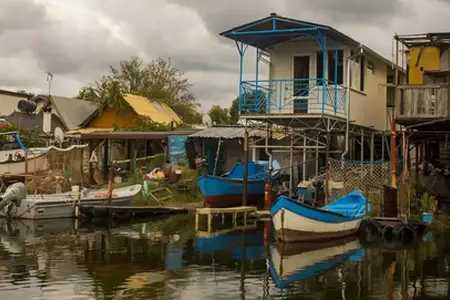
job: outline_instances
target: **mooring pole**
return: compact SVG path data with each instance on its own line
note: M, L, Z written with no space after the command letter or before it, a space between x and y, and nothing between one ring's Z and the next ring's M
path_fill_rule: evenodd
M245 123L244 140L244 161L243 180L243 200L242 204L243 206L247 206L247 195L248 175L248 159L249 139L247 127L247 122Z
M265 190L264 207L265 210L269 210L272 204L272 180L271 176L272 174L272 155L269 150L269 137L271 137L270 127L268 123L266 123L266 146L265 151L269 158L268 178L267 182L265 186Z
M110 215L111 217L112 209L112 200L113 194L112 196L113 186L113 175L114 171L113 166L111 166L109 171L108 186L108 202L110 210Z
M331 132L327 131L326 146L326 157L325 161L326 167L325 189L325 203L328 204L329 202L329 183L330 171L329 162L330 144L330 133Z
M395 114L395 110L399 107L398 98L398 84L399 86L398 78L399 74L398 65L398 60L399 42L400 41L396 40L396 48L395 52L396 57L395 74L395 106L396 108L394 109L392 118L391 127L392 132L391 137L391 184L393 188L397 188L396 167L396 131Z
M293 179L294 181L293 174L293 155L294 137L292 131L290 133L290 144L291 146L289 152L290 150L289 167L289 198L291 198L292 200L293 194Z

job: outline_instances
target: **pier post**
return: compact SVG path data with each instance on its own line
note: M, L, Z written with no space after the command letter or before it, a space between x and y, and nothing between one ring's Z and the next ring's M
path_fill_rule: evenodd
M264 206L265 210L270 210L270 208L272 204L272 185L270 181L269 180L265 186L265 199Z
M373 174L374 156L375 146L375 134L376 133L372 132L371 137L370 154L370 165L371 163L370 172L372 176Z
M293 196L293 155L294 137L292 131L290 131L290 148L289 153L290 151L289 168L289 198L292 198ZM302 150L305 151L305 149ZM267 194L267 191L266 192Z
M247 207L247 198L248 172L248 157L249 139L247 127L247 123L245 124L244 139L244 161L243 180L243 201L242 205Z
M395 116L392 116L391 128L392 132L391 137L391 184L393 188L397 188L396 163L396 129ZM395 54L396 58L395 67L395 106L397 109L398 105L398 93L399 77L398 62L399 42L400 41L396 40L396 47ZM392 113L395 114L395 111Z
M325 203L328 204L329 202L329 181L330 173L329 175L330 170L329 163L330 145L331 140L329 131L327 131L326 146L326 156L325 160L326 168L325 189Z

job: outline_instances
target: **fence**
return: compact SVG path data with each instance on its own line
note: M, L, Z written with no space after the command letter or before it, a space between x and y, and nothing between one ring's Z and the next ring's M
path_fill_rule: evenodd
M136 158L123 160L112 161L114 165L124 170L129 170L133 174L137 174L141 170L146 169L147 172L151 172L154 168L163 166L165 162L165 157L163 153L155 155L140 158Z
M373 214L377 215L383 202L383 185L390 183L391 172L390 171L390 166L388 162L384 162L368 164L363 164L355 162L342 161L330 158L330 168L329 172L330 186L329 200L332 201L337 199L356 189L368 196L368 200L370 201Z
M59 192L59 188L62 192L70 190L72 185L77 185L88 180L89 167L88 163L88 154L87 147L81 146L73 146L63 150L55 147L47 148L45 156L45 167L34 171L34 176L28 178L27 181L28 193L52 193ZM34 160L30 159L27 164L32 165Z

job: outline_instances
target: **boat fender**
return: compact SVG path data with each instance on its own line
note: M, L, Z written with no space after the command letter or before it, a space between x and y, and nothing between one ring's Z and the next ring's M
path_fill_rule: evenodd
M392 242L394 235L393 237L393 233L394 227L390 225L386 225L382 230L382 235L383 239L387 242Z
M21 160L23 157L21 153L19 152L21 151L16 151L14 154L14 160L17 161Z
M416 241L418 237L418 235L417 231L413 226L406 224L399 224L393 231L393 235L404 243L412 243Z
M109 193L99 193L94 196L97 198L104 198L109 197ZM113 197L115 197L118 195L116 194L112 194Z
M368 242L373 242L376 238L377 237L381 235L382 226L381 225L377 220L373 219L365 219L361 221L360 228L360 233L361 237L365 239Z

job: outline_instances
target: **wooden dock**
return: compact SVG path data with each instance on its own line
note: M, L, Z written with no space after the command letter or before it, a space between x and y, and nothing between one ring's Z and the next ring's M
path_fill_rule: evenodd
M195 230L199 232L199 228L200 218L205 215L207 219L207 232L211 232L213 227L213 218L215 217L221 219L221 223L224 224L225 223L225 219L231 216L231 226L234 228L238 227L238 225L246 226L252 214L256 213L257 209L256 207L248 206L240 206L242 207L220 208L197 208L195 216Z
M104 206L99 205L97 206L80 206L80 213L83 217L88 218L106 218L110 217L118 219L146 218L156 216L177 214L188 213L190 209L183 207L173 207L151 206L144 207L136 206Z

